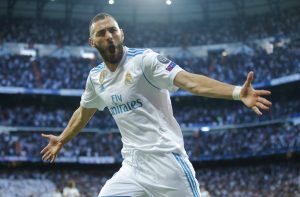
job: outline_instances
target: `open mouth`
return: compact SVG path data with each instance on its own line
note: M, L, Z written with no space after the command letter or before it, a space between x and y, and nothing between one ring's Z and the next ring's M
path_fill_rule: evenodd
M116 51L116 47L114 45L110 45L108 49L110 53L115 53Z

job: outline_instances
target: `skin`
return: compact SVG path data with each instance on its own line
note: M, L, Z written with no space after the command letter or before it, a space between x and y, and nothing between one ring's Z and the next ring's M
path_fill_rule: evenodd
M174 80L174 85L192 93L201 96L214 98L231 99L232 101L232 93L235 86L231 85L209 78L205 76L191 73L184 71L180 71L176 76ZM253 80L254 75L253 71L249 72L246 80L241 90L240 97L241 101L249 108L253 110L257 115L262 115L261 109L264 110L268 110L272 103L263 97L271 94L271 92L266 90L254 90L251 84Z
M115 71L118 65L118 64L121 60L124 52L123 53L123 48L124 34L122 29L120 29L116 21L110 17L107 17L103 20L101 20L96 22L91 25L90 32L90 36L89 41L91 46L97 49L101 55L106 65L109 69L111 72Z
M111 72L113 72L117 69L118 65L122 58L123 54L123 49L124 33L119 27L116 21L110 17L106 17L105 19L97 21L91 25L89 41L91 46L97 49L101 55L106 65ZM232 94L234 86L229 84L223 83L205 76L191 73L184 71L180 71L176 76L173 84L180 88L200 96L227 99L232 99ZM43 137L49 140L48 145L41 151L42 159L45 161L54 162L63 145L76 136L81 129L84 128L97 110L94 108L87 109L80 106L73 114L67 126L59 136L42 134ZM271 91L253 89L251 84L253 80L254 72L249 72L246 80L241 90L240 96L241 100L246 106L254 111L258 115L262 115L261 110L268 110L272 103L263 97L271 94Z

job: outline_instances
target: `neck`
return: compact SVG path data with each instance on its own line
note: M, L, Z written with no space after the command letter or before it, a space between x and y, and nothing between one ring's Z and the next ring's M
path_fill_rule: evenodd
M105 64L110 71L113 72L117 69L118 65L119 64L113 64L105 61Z

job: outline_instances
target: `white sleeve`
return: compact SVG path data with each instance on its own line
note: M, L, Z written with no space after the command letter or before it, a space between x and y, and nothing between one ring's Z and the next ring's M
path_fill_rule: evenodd
M76 187L75 190L76 189L75 191L75 195L79 197L80 195L79 191Z
M105 108L105 105L101 98L99 97L95 91L95 89L92 81L91 74L92 73L90 73L87 79L86 83L86 87L81 97L80 105L85 108L96 108L101 111Z
M65 187L63 190L63 196L66 196L68 193L68 191Z
M178 72L182 71L183 69L173 62L161 55L152 51L150 51L143 54L142 61L142 69L145 76L149 83L154 86L161 89L166 89L170 91L171 92L175 92L179 88L173 84L174 79Z

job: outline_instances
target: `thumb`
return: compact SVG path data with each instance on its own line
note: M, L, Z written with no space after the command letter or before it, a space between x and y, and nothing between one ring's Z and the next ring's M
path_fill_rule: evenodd
M253 71L250 71L247 76L247 78L244 85L246 87L250 87L254 77L254 75Z
M50 139L51 136L43 133L40 135L45 138Z

